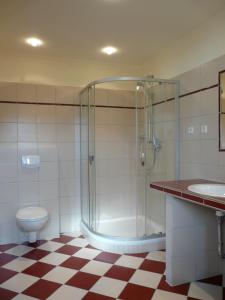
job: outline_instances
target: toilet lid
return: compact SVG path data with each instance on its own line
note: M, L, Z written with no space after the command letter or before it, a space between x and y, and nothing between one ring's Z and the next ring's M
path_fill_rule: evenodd
M41 219L45 217L47 217L48 213L46 209L42 207L27 207L25 208L19 209L16 215L16 218L22 220L34 220Z

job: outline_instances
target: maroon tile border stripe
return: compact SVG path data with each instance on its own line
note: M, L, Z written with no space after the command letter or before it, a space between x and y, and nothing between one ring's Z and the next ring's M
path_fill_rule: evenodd
M151 183L150 186L152 188L178 197L186 201L190 201L203 206L208 207L215 209L225 210L225 200L224 203L217 201L217 198L214 198L210 199L200 195L196 195L186 189L189 184L193 184L193 180L187 180L185 185L185 181L184 180L178 181L170 182ZM206 183L210 181L207 181L199 180L199 184L204 182ZM194 183L198 183L197 179Z
M214 88L219 86L218 82L217 84L212 85L208 87L203 88L196 90L183 94L180 95L179 98L184 98L184 97L199 93L200 92ZM153 106L155 106L161 104L165 102L171 101L175 99L174 97L170 98L169 98L159 102L153 104Z
M16 104L20 104L47 105L63 106L80 107L80 104L74 104L60 103L42 102L38 102L18 101L1 100L0 103ZM178 97L182 98L191 95L207 90L220 86L219 85L218 83L211 86L204 88L196 90L183 94L182 94ZM105 108L109 108L128 109L136 109L136 107L134 106L119 106L101 105L97 105L94 107ZM172 97L156 103L153 103L153 106L159 105L164 103L165 102L171 101L175 99L176 98ZM143 109L143 107L138 107L138 109Z

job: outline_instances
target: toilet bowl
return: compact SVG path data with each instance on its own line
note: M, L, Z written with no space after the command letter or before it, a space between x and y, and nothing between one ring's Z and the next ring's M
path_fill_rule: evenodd
M17 224L23 231L28 233L28 239L30 243L32 243L36 242L37 238L37 233L42 229L43 229L46 224L48 220L48 213L46 209L42 207L27 207L25 208L19 209L16 215Z

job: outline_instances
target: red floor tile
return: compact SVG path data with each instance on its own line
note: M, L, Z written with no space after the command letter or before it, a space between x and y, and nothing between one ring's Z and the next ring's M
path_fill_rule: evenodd
M48 264L40 262L38 262L34 264L26 269L21 273L23 273L37 277L42 277L54 268L55 268L55 266Z
M151 300L155 290L150 288L145 287L138 285L128 283L118 298L120 299L127 300Z
M72 237L64 235L60 235L60 237L59 238L55 238L51 240L55 242L62 243L66 244L75 238L73 237Z
M10 254L5 253L1 253L0 256L0 266L2 266L17 258L18 257Z
M211 277L206 279L199 280L199 282L207 283L210 284L220 286L222 286L223 282L223 277L222 275L218 275L218 276Z
M85 265L89 262L89 260L81 258L75 257L70 257L70 258L63 262L60 266L69 268L79 270Z
M6 244L0 245L0 252L3 252L8 250L12 248L17 246L17 244L13 243L9 243L11 244Z
M144 253L137 253L127 254L125 255L131 256L143 258L147 258L145 257L150 253L146 252Z
M50 253L52 252L40 249L33 249L33 250L29 252L24 255L23 256L23 257L35 260L39 260L41 259Z
M1 284L10 278L17 274L17 272L11 270L5 269L1 267L0 268L0 284Z
M47 298L61 286L61 284L41 279L35 283L24 291L23 290L23 294L43 300L47 299Z
M83 300L117 300L114 298L98 294L91 292L89 292L84 296Z
M135 271L135 269L133 269L125 267L113 265L107 272L104 276L108 277L125 281L129 281L129 280L134 273Z
M56 252L69 255L72 255L81 249L82 248L70 245L65 245L63 246L56 251Z
M116 262L121 256L122 255L118 254L107 252L101 252L100 254L96 256L94 260L100 261L103 262L112 263L112 264Z
M189 282L188 284L184 284L176 286L173 287L169 285L166 281L166 277L164 276L163 276L159 284L158 289L164 290L169 292L185 295L189 294L188 293L188 291L190 286Z
M29 246L35 248L36 248L42 245L48 241L46 240L39 240L34 243L24 242L23 245Z
M102 276L99 276L83 272L79 272L77 273L65 284L76 287L83 289L89 290L101 277Z
M144 260L139 269L152 272L163 274L165 271L165 264L166 263L157 261L149 260Z
M0 287L0 299L3 300L10 300L14 298L14 297L18 294L14 292L6 289L4 289Z

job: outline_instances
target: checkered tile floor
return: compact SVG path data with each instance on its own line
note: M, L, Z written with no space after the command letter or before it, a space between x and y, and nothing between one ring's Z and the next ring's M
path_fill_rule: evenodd
M127 255L122 255L104 252L94 248L89 245L86 239L81 236L75 237L62 235L60 238L49 241L39 241L35 245L25 244L20 245L14 244L0 245L0 300L7 300L11 299L22 300L42 299L57 300L77 300L81 299L88 300L111 300L115 299L134 300L183 300L187 299L192 300L196 299L207 300L223 300L222 276L218 276L194 283L181 285L173 288L168 285L165 280L165 252L161 251L147 253Z

